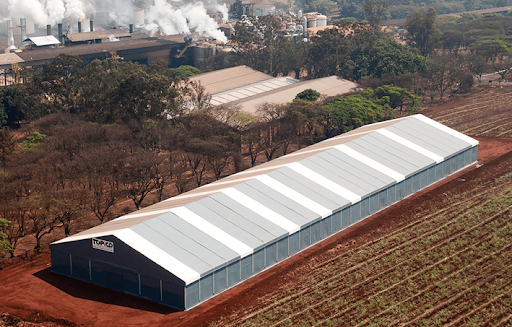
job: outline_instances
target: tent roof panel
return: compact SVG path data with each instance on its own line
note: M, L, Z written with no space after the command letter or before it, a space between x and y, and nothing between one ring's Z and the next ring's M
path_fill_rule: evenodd
M383 151L388 154L389 157L394 157L393 160L397 161L408 167L409 171L415 171L423 167L425 163L427 166L433 162L430 160L426 161L423 163L419 157L420 155L412 150L402 146L403 147L399 148L399 144L392 140L382 137L372 138L371 135L365 135L363 139L363 137L354 142L355 143L360 145L367 149L375 150L376 149ZM423 157L424 161L429 158Z
M152 220L146 223L140 224L131 228L135 232L159 248L167 253L167 249L172 249L172 256L197 272L214 269L214 267L196 256L194 252L189 249L184 248L178 243L174 242L166 236L165 231L168 229L166 224L158 220ZM164 230L160 228L164 226Z
M410 163L399 162L397 157L389 154L382 150L378 148L372 146L366 143L360 144L357 142L351 142L350 144L346 144L345 146L380 163L385 166L395 171L404 176L408 175L415 169Z
M277 238L287 233L286 230L251 210L241 204L223 193L217 193L211 196L211 198L230 209L239 215L246 217Z
M333 174L334 174L354 185L358 186L365 193L371 192L384 186L385 184L369 175L353 169L342 161L335 157L324 152L324 153L308 159L309 160L316 163L326 169Z
M172 208L172 212L188 223L209 236L213 239L234 251L243 257L253 253L252 248L242 242L236 238L227 233L223 230L217 226L209 222L195 213L185 207Z
M373 134L366 135L364 141L368 142L377 146L381 147L382 149L391 151L392 149L397 151L393 153L403 160L411 163L418 168L422 168L437 163L434 160L424 155L419 152L399 143L396 141L383 136L379 133L371 133Z
M254 248L261 246L263 243L262 241L251 234L246 230L237 225L197 202L193 202L185 206L185 207L203 218L212 224L220 228L227 233L233 237L237 238L242 242Z
M345 155L339 151L332 149L325 152L318 156L329 162L335 163L337 167L343 168L344 171L354 176L364 176L363 178L373 184L377 187L382 187L382 185L387 185L395 183L396 181L390 177L374 169L369 166L362 164L358 161L351 157L347 155Z
M283 173L287 169L284 169L279 171L275 171L265 175L275 180L285 186L286 188L294 190L295 192L299 194L296 198L301 199L300 195L316 203L321 207L314 207L317 212L319 213L323 212L324 207L331 212L339 207L337 203L328 199L327 197L323 196ZM292 193L290 196L294 196ZM294 172L290 170L292 173Z
M281 173L301 186L294 185L295 189L302 192L301 188L305 189L309 189L317 193L321 197L323 197L335 204L335 208L343 207L350 204L351 202L345 198L335 193L326 187L322 185L317 183L313 183L308 179L301 175L295 171L288 167L284 167L278 170L279 174L276 172L270 173L269 176L270 176L286 184L286 185L290 185L291 183L285 179L280 176ZM314 200L322 204L318 198L314 199ZM334 208L331 210L335 210Z
M463 140L453 135L435 127L434 125L429 124L417 119L412 119L406 124L401 124L397 126L397 129L401 130L407 133L409 139L414 140L419 140L420 142L424 142L433 148L443 151L449 155L461 150L471 147L470 143Z
M269 208L265 205L246 195L238 190L234 188L230 187L223 190L221 192L236 201L248 209L254 212L290 233L291 234L297 232L301 227L295 223L290 219L281 215Z
M319 207L319 204L315 203L308 199L305 199L292 189L287 188L282 184L273 179L267 175L263 175L263 180L278 188L275 189L261 181L261 179L253 179L245 183L247 185L269 198L274 199L280 204L304 217L309 221L313 221L326 215L330 215L331 211L326 208L319 208L321 213L314 213L304 202L308 202L311 207ZM299 201L296 197L300 197L303 202ZM295 195L296 201L291 199ZM294 195L286 194L288 193L292 193Z
M173 223L161 216L160 218L154 219L146 224L152 228L159 228L162 233L165 233L165 236L182 247L194 253L195 256L209 265L213 267L223 264L226 260L214 252L209 248L198 242L182 232L181 232L179 228L175 228ZM166 252L173 252L175 248L166 249Z
M116 233L115 236L125 243L157 264L171 272L177 277L182 280L187 284L194 282L200 277L200 273L194 270L161 249L155 246L143 237L139 235L135 232L129 229L125 229Z
M361 199L359 195L351 191L342 185L322 175L298 162L296 162L287 166L307 179L311 182L316 183L330 189L333 192L343 198L348 200L351 204L357 202Z
M245 183L242 183L234 188L238 190L253 199L260 203L264 203L266 207L286 218L298 226L302 226L308 224L309 220L301 215L285 206L278 201L282 195L276 199L274 199L264 194L253 188Z
M260 226L257 222L251 220L246 217L240 215L234 211L210 197L207 197L197 202L201 205L229 221L238 226L252 235L257 239L261 241L262 244L265 244L275 239L276 236Z
M412 116L413 119L418 120L419 120L432 126L444 132L454 136L468 143L472 146L476 146L480 143L478 141L468 136L448 127L438 122L423 115L419 114L417 115Z
M198 228L174 213L168 213L161 219L191 239L202 245L207 249L216 254L227 262L240 255L232 249L217 240L208 234L199 229Z
M313 157L307 159L301 160L300 163L306 167L314 171L324 177L339 185L341 185L348 190L354 194L356 194L359 198L363 195L367 193L366 188L362 185L358 185L353 183L347 179L340 176L331 171L323 165L322 166L323 162L319 159ZM355 202L359 201L358 198Z
M437 154L414 143L404 138L397 135L386 129L380 129L375 132L378 133L385 137L390 139L402 145L411 149L416 152L420 153L420 154L429 158L437 163L443 162L443 157L438 155Z
M386 165L363 154L349 147L345 144L334 146L333 150L336 150L345 155L359 161L360 165L364 165L376 170L381 173L386 175L392 178L397 182L398 182L404 179L404 175L395 170L391 167Z

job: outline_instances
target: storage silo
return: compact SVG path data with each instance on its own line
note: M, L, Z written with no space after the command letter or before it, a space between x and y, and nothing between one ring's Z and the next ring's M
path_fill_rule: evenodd
M323 15L318 15L317 18L317 27L322 27L327 26L327 16Z
M317 27L317 16L308 16L307 19L307 28L312 28Z

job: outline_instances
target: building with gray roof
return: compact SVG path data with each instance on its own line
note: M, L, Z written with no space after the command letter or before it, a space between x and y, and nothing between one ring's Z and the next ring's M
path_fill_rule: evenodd
M348 227L477 161L478 141L449 128L422 115L415 115L364 126L255 167L203 186L53 243L51 245L52 271L154 301L182 310L187 310L208 299Z

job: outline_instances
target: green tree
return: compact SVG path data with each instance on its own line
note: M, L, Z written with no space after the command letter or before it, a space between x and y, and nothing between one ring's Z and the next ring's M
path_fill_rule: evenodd
M311 2L305 7L306 11L310 11L319 12L325 15L329 15L331 10L337 7L336 3L330 0L315 0Z
M320 97L320 93L312 89L307 89L297 94L295 98L296 99L304 100L309 101L315 101Z
M76 113L76 105L75 101L77 96L80 92L80 88L83 84L81 78L81 74L83 66L83 62L75 55L61 54L54 58L51 64L45 65L44 70L36 71L32 76L30 84L37 94L41 103L49 102L52 112L59 112ZM49 107L43 105L34 116L38 118L48 114Z
M419 49L420 53L424 56L428 56L434 51L440 36L440 32L435 23L437 13L435 9L431 8L427 10L423 9L415 12L411 15L407 17L406 26L409 34L408 39L409 44Z
M10 224L11 226L11 222L6 219L0 217L0 261L3 256L3 252L9 252L13 251L13 248L11 244L8 240L8 236L4 231Z
M346 78L357 80L370 77L375 78L380 78L384 76L398 76L404 74L424 71L427 66L427 62L425 58L412 52L408 47L402 45L391 39L376 39L372 40L370 36L369 38L360 38L359 42L355 42L355 46L350 54L349 60L345 61L340 65L338 74Z
M20 122L24 120L25 116L25 108L28 103L27 102L28 95L24 89L24 88L18 85L9 85L11 86L6 86L0 89L0 126L7 126L11 128L15 128L19 126Z
M361 6L364 11L365 17L372 28L375 32L379 31L380 25L382 21L383 17L387 10L387 6L384 0L371 0L366 2Z
M21 142L21 144L24 148L29 149L33 147L35 147L41 144L40 140L41 141L46 138L46 135L38 132L33 132L32 134L26 137L26 139Z
M404 88L397 87L392 85L385 85L379 87L375 90L375 94L381 99L387 97L389 106L393 109L400 108L400 114L404 109L409 114L415 114L421 110L421 101L417 95L412 94Z
M498 59L502 59L506 55L510 54L510 49L512 48L512 44L499 39L480 39L471 45L471 49L476 53L484 57L489 63L493 63Z
M386 107L377 102L360 94L355 94L342 98L337 97L332 101L326 105L331 109L330 116L334 123L339 128L342 133L349 131L367 124L374 123L381 120L383 118Z
M279 111L284 112L283 119L289 127L290 131L293 131L293 137L297 138L299 142L299 146L313 144L325 138L325 127L326 117L328 113L328 108L318 101L313 102L299 99L296 99L282 107L277 106Z
M184 77L189 77L201 74L202 72L202 71L195 67L188 65L182 65L175 69Z
M285 31L281 30L281 21L277 17L270 15L259 17L250 16L245 17L238 21L235 26L235 34L232 40L233 42L235 61L239 64L244 64L255 69L266 72L273 76L277 76L283 66L287 65L286 60L286 54L281 51L284 45L293 41L285 37Z

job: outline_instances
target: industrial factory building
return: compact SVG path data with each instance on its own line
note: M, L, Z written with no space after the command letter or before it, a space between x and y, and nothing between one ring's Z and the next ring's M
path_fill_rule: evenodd
M191 77L192 81L200 82L207 93L211 94L211 104L216 105L238 105L242 111L252 114L256 114L258 106L263 103L272 103L281 104L293 101L297 94L307 89L312 89L325 96L335 96L355 91L360 87L356 83L334 76L302 81L297 79L285 76L279 77L273 77L246 66L238 66L210 72Z
M182 310L187 310L342 230L475 162L477 158L478 145L477 141L421 115L416 115L365 126L177 196L51 244L52 271L170 306Z

